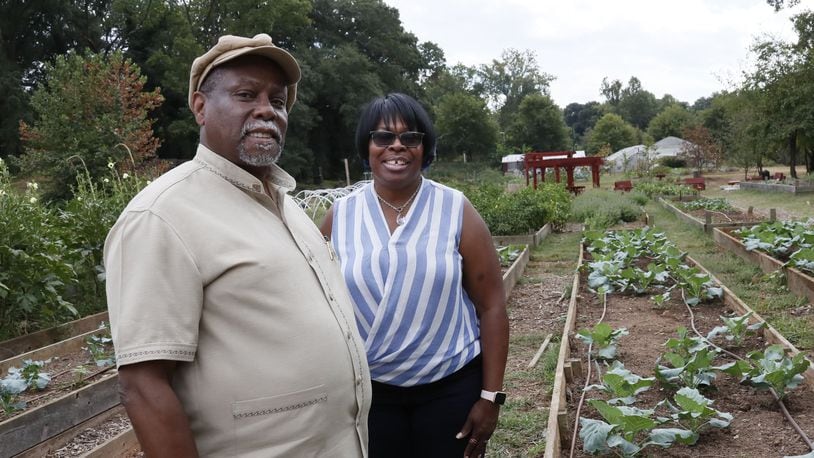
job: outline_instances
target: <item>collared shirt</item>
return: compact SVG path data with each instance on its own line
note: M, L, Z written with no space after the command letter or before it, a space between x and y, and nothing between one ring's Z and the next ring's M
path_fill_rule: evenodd
M264 192L262 181L201 145L194 159L161 176L132 200L112 229L104 247L111 328L119 366L151 360L180 360L172 384L189 418L198 449L203 456L309 457L314 456L348 457L366 455L368 410L371 394L363 344L355 328L352 306L334 255L313 223L285 192L294 188L294 179L277 167L267 184L272 197Z
M391 234L372 183L335 202L331 239L335 245L355 308L357 324L365 344L373 380L391 385L404 386L422 385L439 380L457 371L480 353L480 329L475 307L463 287L462 257L459 250L465 198L461 192L424 178L402 225L397 226Z

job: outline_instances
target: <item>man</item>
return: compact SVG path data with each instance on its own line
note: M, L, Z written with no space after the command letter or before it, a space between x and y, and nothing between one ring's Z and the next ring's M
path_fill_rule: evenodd
M251 38L223 36L213 48L193 62L190 78L189 104L200 127L200 143L195 158L158 178L132 200L108 235L105 248L108 303L119 372L122 401L147 456L345 457L367 455L367 414L371 395L364 345L356 331L352 307L333 253L315 226L286 193L295 187L295 180L274 164L283 148L289 112L294 102L301 71L294 57L274 45L269 35L261 34Z

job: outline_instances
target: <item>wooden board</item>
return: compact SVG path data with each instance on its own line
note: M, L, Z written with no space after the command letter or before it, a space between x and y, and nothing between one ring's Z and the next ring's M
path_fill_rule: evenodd
M32 409L1 423L0 424L0 457L9 457L24 451L65 431L119 404L118 385L118 375L113 375L71 392L47 404Z
M108 321L108 312L102 312L55 327L17 337L6 341L0 342L0 360L4 360L23 353L31 351L94 329L97 329L102 321Z
M505 296L507 300L510 294L520 277L521 277L530 258L530 250L527 245L521 254L513 263L503 276L503 281Z

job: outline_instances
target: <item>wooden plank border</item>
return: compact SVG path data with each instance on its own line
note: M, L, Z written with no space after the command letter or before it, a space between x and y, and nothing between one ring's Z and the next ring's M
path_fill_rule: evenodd
M738 222L716 223L709 223L684 212L676 206L664 198L660 197L658 200L662 207L675 215L681 220L687 224L705 232L710 232L716 228L737 228L747 226L752 226L760 223L760 221Z
M745 260L759 266L764 273L773 273L777 271L782 271L786 278L788 287L790 291L799 296L807 298L810 302L814 303L814 278L800 270L793 267L785 267L783 262L765 253L756 250L748 251L740 240L729 233L730 231L719 229L713 230L713 238L717 245L735 254Z
M563 438L568 437L570 433L569 429L571 425L567 424L566 382L567 372L571 365L571 352L569 339L575 329L576 318L578 305L579 281L579 275L583 262L584 247L580 243L580 253L577 270L574 277L572 295L560 344L560 350L556 369L546 435L546 441L545 458L560 458L562 451ZM707 274L723 288L723 302L743 314L752 312L751 323L765 321L760 315L756 313L696 260L688 256L687 263L696 266ZM764 337L768 342L780 344L787 348L793 356L801 352L774 328L766 322L764 330ZM814 389L814 367L810 367L806 370L804 383L808 389Z
M4 341L0 343L0 358L7 359L51 344L98 328L102 321L108 321L108 313L107 311L92 315L51 328L28 334Z
M63 447L88 428L96 428L118 415L126 415L125 408L121 405L117 405L63 432L15 456L15 458L37 458L46 456Z
M523 251L509 268L503 276L503 282L505 294L505 298L507 301L511 293L518 280L522 276L530 258L530 247L527 245Z
M534 247L538 246L552 231L551 224L547 223L534 234L522 235L496 236L492 236L493 242L496 245L500 245L504 246L513 244L520 245L525 244Z
M116 373L77 390L72 391L49 403L32 409L10 419L0 423L0 457L9 457L24 451L65 431L119 404L118 385L118 378Z
M129 452L136 452L141 450L140 444L134 430L131 425L131 427L123 431L92 450L85 454L81 455L82 458L105 458L117 456L128 456Z
M55 343L2 361L0 361L0 374L6 374L10 367L21 367L24 361L28 359L35 360L45 360L57 356L79 350L86 345L86 338L101 332L98 328L87 332Z

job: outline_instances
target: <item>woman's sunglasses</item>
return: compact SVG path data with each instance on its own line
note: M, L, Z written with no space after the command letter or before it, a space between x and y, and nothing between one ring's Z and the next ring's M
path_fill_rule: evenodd
M410 148L419 147L422 143L424 133L421 132L411 131L404 132L400 134L385 130L377 130L373 131L370 131L370 137L374 144L379 147L387 147L393 144L397 137L403 146Z

